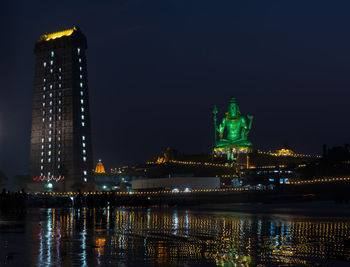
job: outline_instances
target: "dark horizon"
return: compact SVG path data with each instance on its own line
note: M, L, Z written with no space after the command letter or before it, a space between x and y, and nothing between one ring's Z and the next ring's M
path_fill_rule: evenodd
M185 1L145 1L95 2L82 1L55 3L40 1L34 11L31 3L20 1L8 3L1 18L2 41L0 46L4 53L0 69L1 90L0 95L0 168L9 178L16 174L28 174L31 115L34 73L34 45L41 35L78 26L86 36L88 41L87 60L90 99L94 162L101 157L107 170L111 168L142 162L160 153L167 145L186 153L200 153L210 151L213 133L211 107L217 105L220 119L227 108L229 97L236 96L242 115L254 115L253 127L249 137L256 148L266 150L280 148L286 140L296 152L321 154L323 144L330 146L340 146L349 142L350 126L347 122L350 81L350 37L348 27L350 19L347 13L350 3L344 1L334 4L324 1L295 2L291 3L274 1L249 3L231 3L212 5L210 1L191 2Z

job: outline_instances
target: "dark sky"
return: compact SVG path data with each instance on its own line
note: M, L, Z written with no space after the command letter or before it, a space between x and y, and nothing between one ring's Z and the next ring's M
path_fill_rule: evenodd
M350 86L350 1L237 1L181 0L89 1L85 0L63 1L14 1L10 5L0 7L1 52L0 69L0 167L8 176L28 172L29 149L34 68L33 46L42 33L66 29L78 25L87 37L89 47L87 52L94 155L95 160L101 157L107 168L144 161L157 154L168 145L188 153L207 152L212 142L212 118L209 108L217 104L221 117L226 108L230 96L237 97L242 114L252 113L255 117L250 138L256 147L262 149L276 149L287 139L297 152L320 153L322 144L339 145L349 142L350 130L349 116Z

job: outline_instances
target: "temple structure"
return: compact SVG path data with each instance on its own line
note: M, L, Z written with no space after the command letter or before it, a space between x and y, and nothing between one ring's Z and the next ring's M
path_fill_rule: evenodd
M106 172L103 164L100 158L95 168L94 173L97 174L105 174Z
M89 190L93 184L92 173L93 167L92 155L90 115L88 88L86 54L87 44L86 38L78 27L67 30L44 35L36 42L34 51L36 56L32 113L31 145L30 154L30 173L35 185L33 191L64 191Z

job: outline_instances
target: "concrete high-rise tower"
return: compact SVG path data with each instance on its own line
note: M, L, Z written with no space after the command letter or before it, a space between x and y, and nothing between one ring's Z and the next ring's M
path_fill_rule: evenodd
M92 183L92 173L93 167L91 137L90 114L88 90L86 54L87 44L86 38L78 28L74 27L73 29L42 35L40 40L36 42L34 51L36 56L35 68L34 91L32 114L31 147L30 154L30 173L33 178L35 190L53 190L63 191L90 190Z

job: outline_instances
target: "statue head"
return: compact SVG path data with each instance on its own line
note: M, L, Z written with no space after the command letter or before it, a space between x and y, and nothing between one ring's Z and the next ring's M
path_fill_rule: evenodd
M230 100L229 104L228 113L230 118L235 118L240 116L241 115L239 109L236 98L232 97Z

